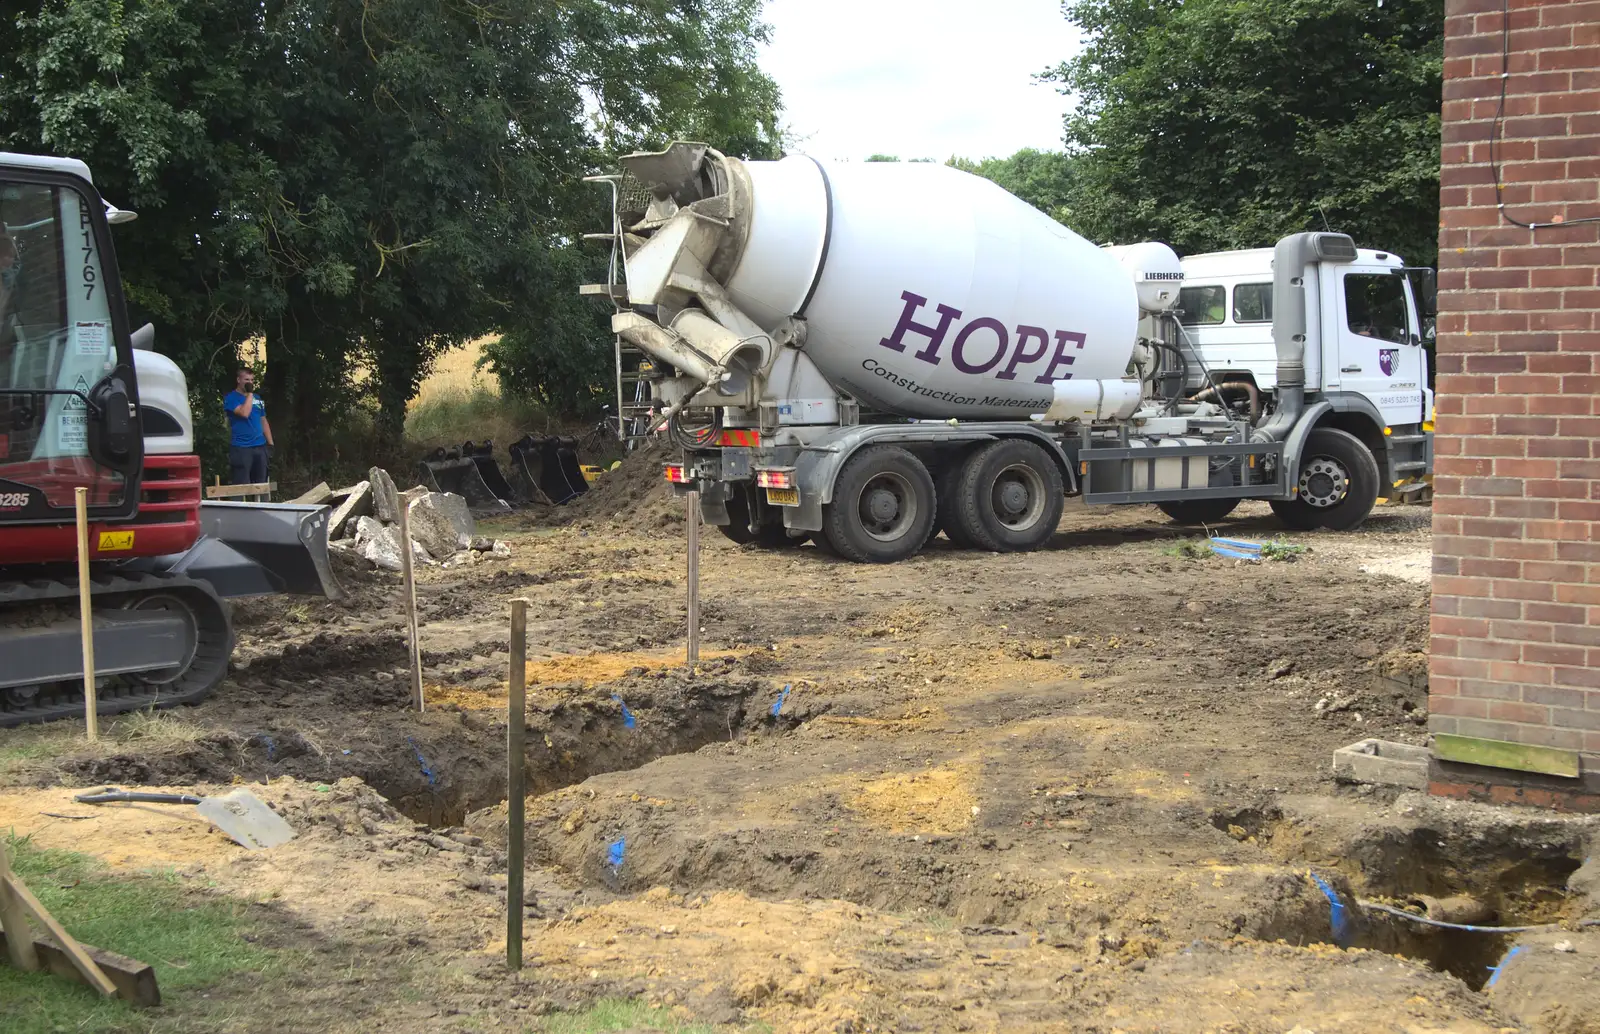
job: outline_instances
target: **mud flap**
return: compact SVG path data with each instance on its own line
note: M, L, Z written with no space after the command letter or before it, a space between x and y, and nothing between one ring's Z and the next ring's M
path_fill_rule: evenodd
M539 437L528 435L510 445L513 482L529 488L530 498L542 499L557 505L563 504L587 491L589 486L576 456L576 439L568 437Z
M330 566L327 537L330 507L317 505L229 502L202 502L200 509L202 536L187 552L138 562L133 566L159 573L179 574L209 583L221 598L287 594L340 598L343 594Z

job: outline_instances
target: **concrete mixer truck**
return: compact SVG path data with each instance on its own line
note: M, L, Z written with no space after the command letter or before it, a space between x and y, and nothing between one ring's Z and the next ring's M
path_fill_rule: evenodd
M1036 550L1053 535L1068 495L1092 504L1154 504L1179 523L1220 521L1244 499L1263 499L1291 528L1353 529L1396 482L1431 469L1430 406L1422 335L1430 315L1432 272L1333 232L1293 234L1268 249L1191 258L1192 283L1173 249L1158 243L1098 248L989 181L938 164L831 163L799 155L769 162L736 160L697 143L675 143L664 151L629 155L619 175L602 176L614 197L613 249L611 281L583 289L612 300L621 381L629 354L643 353L656 424L683 450L665 473L683 491L698 489L704 518L734 540L781 548L807 540L856 562L891 562L912 555L940 531L959 546L995 551Z

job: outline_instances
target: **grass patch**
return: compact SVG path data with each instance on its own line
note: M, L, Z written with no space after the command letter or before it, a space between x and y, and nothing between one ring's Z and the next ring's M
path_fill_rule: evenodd
M492 439L502 448L528 433L547 434L560 432L562 428L541 406L528 400L505 397L492 387L481 383L468 386L440 387L413 402L407 415L405 431L408 445L427 451L440 446L456 446L467 440Z
M244 902L198 895L185 889L171 871L124 876L110 876L94 859L72 852L37 848L26 838L7 833L16 871L48 910L80 941L137 958L154 966L165 1005L165 1025L170 1025L173 1010L182 1011L194 992L242 971L266 973L278 965L275 955L243 939L252 926ZM10 1034L50 1034L57 1031L145 1031L153 1028L157 1019L118 1000L105 1000L88 988L48 974L20 972L0 962L0 1029Z
M1162 550L1164 555L1187 559L1205 559L1214 555L1206 541L1194 539L1184 539Z
M582 1012L556 1014L542 1019L536 1030L544 1034L587 1034L638 1029L667 1032L671 1034L716 1034L717 1028L703 1024L683 1022L668 1009L652 1007L642 1002L625 999L601 999ZM753 1034L756 1028L744 1028Z

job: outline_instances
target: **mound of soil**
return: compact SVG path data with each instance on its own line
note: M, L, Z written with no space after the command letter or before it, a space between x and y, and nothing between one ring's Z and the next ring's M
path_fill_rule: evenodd
M674 495L672 487L663 477L662 465L675 456L675 450L664 442L649 442L629 454L615 470L609 471L592 484L589 491L559 510L566 520L584 526L649 532L683 520L683 506Z

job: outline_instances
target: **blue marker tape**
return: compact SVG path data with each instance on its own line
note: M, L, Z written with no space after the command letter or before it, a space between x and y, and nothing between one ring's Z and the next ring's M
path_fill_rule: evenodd
M258 734L258 738L265 744L269 760L274 759L276 752L276 745L273 739L269 736L264 734Z
M774 717L779 715L790 693L791 686L787 683L783 688L778 699L772 706L769 713Z
M617 702L621 708L622 715L625 728L631 730L636 727L636 720L633 714L619 695L613 694L610 698Z
M415 756L418 761L422 772L426 778L430 787L436 787L437 783L435 775L420 750L414 738L408 737L408 743L412 746Z
M1505 968L1513 958L1527 951L1526 946L1518 945L1511 948L1498 964L1490 968L1491 975L1485 986L1492 988L1502 975Z
M625 837L620 837L608 846L608 865L614 871L620 868L623 863L625 848Z
M1325 881L1314 873L1310 873L1311 877L1330 902L1330 928L1335 943L1343 945L1350 932L1350 919L1346 909L1335 890Z

